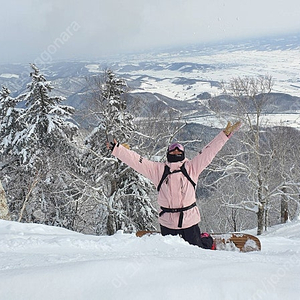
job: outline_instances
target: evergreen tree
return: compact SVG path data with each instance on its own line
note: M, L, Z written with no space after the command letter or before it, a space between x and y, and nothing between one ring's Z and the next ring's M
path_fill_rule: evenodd
M90 185L94 187L93 197L97 199L98 207L96 211L99 214L95 216L96 230L98 234L112 234L121 229L129 231L140 229L151 228L155 214L155 210L151 204L151 200L150 196L152 189L150 182L116 159L111 156L105 145L106 140L111 136L115 137L120 141L130 141L134 131L133 117L126 110L126 102L123 98L127 88L125 83L122 79L118 79L111 70L106 70L102 79L97 78L92 79L93 86L91 98L97 102L97 108L98 124L88 138L86 143L88 150L85 160L89 177L93 181Z
M0 155L4 155L10 152L14 140L16 136L16 132L20 129L22 125L20 123L19 118L22 113L23 109L17 109L16 104L21 101L22 97L14 98L10 96L10 90L4 86L0 92ZM3 156L1 160L3 162Z
M46 80L43 74L40 74L39 70L33 63L32 66L33 72L31 73L32 81L28 86L29 91L24 97L26 108L24 113L21 117L21 119L26 126L19 134L18 139L15 141L17 153L22 156L24 163L29 165L35 171L39 169L40 162L43 163L43 159L48 151L53 152L59 146L60 150L68 146L78 128L75 124L69 121L69 120L74 112L74 107L59 105L64 100L64 97L50 95L53 89L50 82Z
M26 182L18 186L19 193L13 193L17 186L12 186L13 180L9 182L9 187L7 192L10 196L11 205L18 220L36 222L62 226L70 228L73 219L74 209L72 204L73 200L70 190L71 179L68 171L76 169L76 159L77 155L76 148L72 141L78 127L71 121L71 117L74 111L72 107L60 105L64 98L50 95L53 89L51 85L40 72L36 65L31 65L33 71L30 75L32 80L28 87L28 92L21 96L25 103L26 107L18 119L24 126L20 126L14 134L12 145L11 154L18 162L18 166L15 178L22 177Z
M15 98L10 96L9 88L3 87L0 93L0 175L4 188L7 193L7 201L10 205L10 210L12 214L12 219L16 219L19 211L22 204L22 200L25 196L25 191L29 185L27 176L23 176L22 167L18 156L14 154L14 141L18 138L18 134L25 126L20 119L20 117L24 111L22 108L16 108L17 103L23 99L23 94Z

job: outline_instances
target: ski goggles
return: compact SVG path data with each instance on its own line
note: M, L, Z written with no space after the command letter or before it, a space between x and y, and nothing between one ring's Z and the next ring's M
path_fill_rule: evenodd
M174 151L176 148L180 151L184 152L184 148L183 145L182 145L178 143L175 143L171 144L168 148L168 152Z

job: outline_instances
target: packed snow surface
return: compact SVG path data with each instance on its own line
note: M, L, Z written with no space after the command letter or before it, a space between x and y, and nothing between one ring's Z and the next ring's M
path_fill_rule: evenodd
M117 233L113 236L94 236L77 233L60 228L34 224L25 224L0 220L0 300L68 299L77 300L141 299L145 300L172 299L257 299L270 300L283 299L300 300L300 221L295 221L284 225L276 226L261 236L262 251L244 253L233 251L219 251L205 250L188 244L178 237L154 235L138 238L133 234ZM247 233L255 234L254 230Z

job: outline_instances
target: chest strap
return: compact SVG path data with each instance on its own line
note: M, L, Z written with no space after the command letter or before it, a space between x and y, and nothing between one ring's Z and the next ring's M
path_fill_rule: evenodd
M179 229L180 228L182 228L183 218L183 212L192 208L196 206L196 202L194 202L194 203L186 207L178 208L170 208L160 207L162 211L159 214L159 216L161 216L165 213L175 213L180 212L178 224Z

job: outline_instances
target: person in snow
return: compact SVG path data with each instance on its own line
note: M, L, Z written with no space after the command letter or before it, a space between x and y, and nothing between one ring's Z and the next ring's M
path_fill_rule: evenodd
M179 235L186 241L191 244L204 248L212 248L212 237L202 236L198 224L200 221L200 215L199 210L196 204L195 187L199 176L204 169L211 163L214 158L234 132L240 128L241 121L232 125L229 121L226 128L222 131L191 160L185 159L185 150L182 144L176 143L169 145L167 152L167 162L155 162L144 158L124 145L119 144L115 138L113 142L106 142L106 147L111 150L113 155L142 175L149 179L154 184L158 191L158 203L160 207L159 216L159 222L162 235Z

